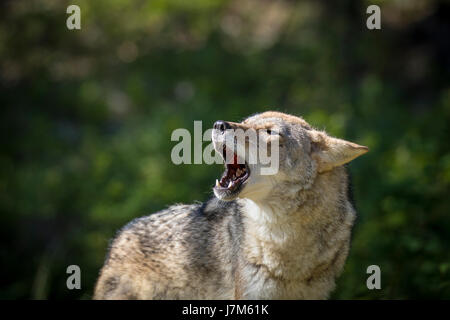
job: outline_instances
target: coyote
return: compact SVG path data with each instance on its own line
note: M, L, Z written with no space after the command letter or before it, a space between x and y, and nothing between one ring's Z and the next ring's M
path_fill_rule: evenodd
M234 153L235 160L225 164L225 172L213 189L215 196L203 204L175 205L152 215L135 219L118 232L111 245L95 289L94 299L326 299L335 286L335 280L342 270L349 250L351 231L356 215L349 193L349 180L344 164L367 152L367 147L333 137L312 127L302 118L278 112L271 111L251 116L240 123L217 121L214 125L212 139L215 150L222 155L227 149L226 136L235 129L253 130L261 141L271 144L277 142L279 146L279 171L274 175L260 175L261 163L248 163L248 155ZM248 140L244 140L241 150L249 150ZM236 159L242 160L240 165Z

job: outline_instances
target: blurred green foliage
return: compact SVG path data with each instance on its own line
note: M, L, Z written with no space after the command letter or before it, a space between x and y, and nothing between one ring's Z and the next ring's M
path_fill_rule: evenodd
M174 0L97 0L93 1L15 0L0 3L0 65L1 145L0 162L1 260L2 270L0 298L24 298L89 299L108 244L115 231L133 218L154 212L176 202L203 201L211 195L211 187L223 167L216 165L173 165L169 154L176 142L170 141L171 132L178 127L193 130L193 120L202 120L205 130L217 119L237 121L253 113L274 109L302 116L311 124L332 134L370 147L371 151L350 165L359 217L348 262L332 298L363 299L450 298L450 152L449 148L450 90L450 31L449 6L445 1L358 1ZM369 4L379 4L382 11L382 30L370 31L366 28L366 9ZM82 272L82 290L69 291L66 287L66 267L71 264L80 265ZM68 4L78 4L81 9L81 31L68 31L66 25ZM382 290L368 290L366 268L372 264L380 265L382 273Z

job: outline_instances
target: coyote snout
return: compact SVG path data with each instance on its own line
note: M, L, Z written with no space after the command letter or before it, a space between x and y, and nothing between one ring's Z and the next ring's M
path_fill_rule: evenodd
M251 184L258 175L274 175L278 173L279 165L279 143L278 134L275 128L271 129L261 129L253 127L244 123L236 123L219 120L214 125L214 129L212 133L212 139L216 152L222 156L225 162L225 171L220 180L216 180L215 186L213 190L217 198L224 200L231 200L236 198L243 190L248 183Z
M212 137L215 150L224 158L225 171L213 188L215 197L202 204L173 206L160 212L134 220L120 231L113 242L98 281L94 297L98 299L325 299L333 289L348 254L351 230L356 214L348 195L348 179L345 164L368 151L367 147L329 136L325 132L316 130L301 118L277 112L264 112L250 117L239 123L219 120L214 123Z

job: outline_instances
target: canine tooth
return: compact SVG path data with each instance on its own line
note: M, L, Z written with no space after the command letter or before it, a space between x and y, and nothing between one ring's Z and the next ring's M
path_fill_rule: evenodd
M227 188L231 188L232 186L232 181L230 180Z
M216 179L216 187L220 187L220 185L218 179Z

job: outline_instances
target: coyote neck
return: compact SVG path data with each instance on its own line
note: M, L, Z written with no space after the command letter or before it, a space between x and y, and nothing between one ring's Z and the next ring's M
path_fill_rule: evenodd
M325 196L321 193L315 192L314 188L298 191L296 198L273 201L255 202L248 199L243 200L243 212L245 224L245 239L242 245L245 260L250 264L262 267L265 273L263 278L275 280L280 287L286 288L293 280L309 283L319 275L325 278L331 289L334 285L334 278L340 271L348 251L350 236L350 231L355 215L352 207L346 198L346 194L342 194L342 185L336 184L334 188L328 184L327 188L330 192ZM321 191L321 178L318 182ZM278 295L289 294L277 292Z
M309 243L310 234L316 226L319 222L312 217L312 211L304 211L302 207L292 203L286 207L266 202L255 202L246 198L244 206L244 219L246 234L246 240L260 244L263 250L270 247L270 250L279 252L284 251L291 250L290 245L296 244L297 249L303 243ZM316 207L313 213L318 214L322 209ZM298 254L296 251L291 253Z

